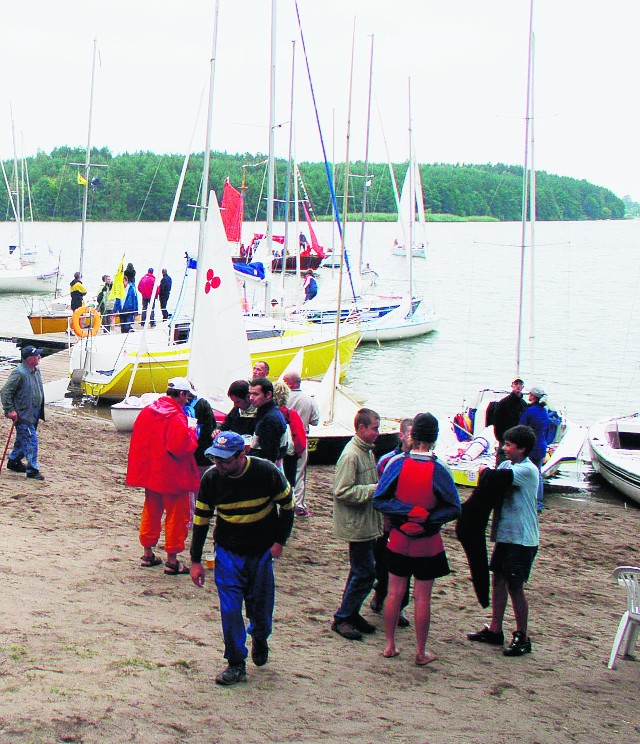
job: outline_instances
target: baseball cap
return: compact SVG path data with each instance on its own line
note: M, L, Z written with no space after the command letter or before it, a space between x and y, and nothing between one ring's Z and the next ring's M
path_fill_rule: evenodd
M182 391L186 391L194 395L196 395L195 391L187 378L180 377L176 377L168 380L167 386L172 389Z
M231 431L223 431L218 433L214 439L212 445L203 453L209 458L220 458L227 459L231 457L239 451L244 450L245 444L243 437L236 433Z
M517 385L524 385L524 383L522 379L520 378L515 378L512 383L512 384Z
M546 394L546 392L543 387L538 386L530 388L530 393L539 399L543 398Z
M21 351L21 359L24 360L31 356L42 355L42 349L37 348L32 345L28 345L23 347Z

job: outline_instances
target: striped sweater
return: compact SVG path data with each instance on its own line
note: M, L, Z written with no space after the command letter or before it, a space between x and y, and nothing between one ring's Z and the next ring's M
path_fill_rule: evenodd
M284 545L292 530L294 517L292 492L282 472L270 462L260 458L248 457L246 466L239 476L222 476L213 466L203 475L196 503L191 549L191 561L200 562L211 519L216 514L214 540L216 544L239 555L252 556L264 554L275 542Z

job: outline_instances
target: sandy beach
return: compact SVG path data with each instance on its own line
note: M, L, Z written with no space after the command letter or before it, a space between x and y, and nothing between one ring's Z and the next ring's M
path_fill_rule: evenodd
M532 655L505 659L499 649L473 646L464 636L488 618L475 600L463 554L450 524L444 534L453 574L435 584L430 646L439 658L426 668L413 665L413 629L398 631L399 657L383 659L383 620L366 609L363 614L380 629L362 642L347 642L329 628L347 573L346 549L331 534L331 466L310 470L310 519L299 519L277 570L278 593L270 662L260 669L248 664L248 683L221 689L212 679L224 666L217 596L211 571L202 590L195 588L188 576L166 577L161 568L141 569L137 531L143 492L124 485L128 437L116 434L110 423L84 414L47 408L47 420L40 429L42 484L3 469L0 477L2 608L0 615L0 735L4 741L45 742L280 742L291 741L514 742L640 742L640 662L621 659L613 672L605 668L626 595L609 577L616 564L639 565L640 510L617 503L574 501L551 495L541 521L541 546L530 585ZM506 630L513 630L513 616L508 608ZM1 426L3 448L9 424Z

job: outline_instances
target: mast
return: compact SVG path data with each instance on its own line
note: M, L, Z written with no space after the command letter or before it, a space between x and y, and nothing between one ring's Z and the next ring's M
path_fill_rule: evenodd
M13 147L13 164L15 192L15 200L14 215L18 229L18 255L21 256L23 245L23 202L21 199L17 152L13 113L11 107L11 123Z
M532 97L533 27L533 8L534 0L530 1L529 27L528 57L527 70L525 129L525 141L523 171L522 209L521 242L518 323L516 353L516 375L520 376L524 314L524 290L527 224L527 208L530 185L529 170L530 140Z
M275 191L275 110L276 74L276 12L277 0L271 0L271 37L270 80L269 125L268 172L267 197L267 244L269 261L272 254L273 234L273 218Z
M97 49L97 38L94 38L90 92L87 144L85 154L85 160L83 168L84 183L82 213L81 232L79 262L78 269L81 275L83 271L83 264L85 240L85 236L88 202L90 164L91 143L92 121L94 92L95 72Z
M285 210L284 242L282 252L282 269L281 296L280 301L282 310L284 306L285 282L287 256L289 252L289 228L291 216L291 183L292 167L293 145L293 133L295 64L295 40L292 41L291 80L290 103L290 120L288 150L288 157L286 177L285 200ZM296 265L299 269L300 258L299 257L299 248L294 248L292 253L296 258ZM293 245L296 246L297 240L297 232L293 241ZM294 181L296 180L295 169L294 170Z
M202 191L197 256L198 268L200 270L206 226L206 217L209 195L209 182L211 147L212 134L213 100L217 48L219 0L215 0L213 29L212 48L210 63L209 90L205 144L202 181Z
M534 345L535 341L535 240L536 214L536 181L535 158L535 136L534 132L535 118L534 84L535 68L535 36L532 30L531 35L531 55L532 59L531 70L531 97L530 101L531 111L530 134L530 257L530 306L529 329L529 345L532 365L536 358Z
M409 288L409 296L413 299L413 255L414 233L416 202L416 185L415 170L416 166L414 157L413 146L412 118L411 99L411 78L408 79L409 135L409 203L410 207L409 214L409 239L406 253L407 257Z
M365 147L364 173L363 184L362 211L360 242L358 261L358 271L362 271L364 252L364 240L365 224L367 204L367 194L369 179L368 169L369 159L370 126L371 120L372 80L373 70L374 35L371 35L368 98L367 109L367 117Z
M351 116L355 44L355 30L356 24L354 18L352 38L351 66L350 70L347 127L345 162L343 224L340 233L341 240L340 251L340 262L338 274L338 281L337 304L335 326L334 355L332 390L329 407L329 420L333 420L335 404L335 390L339 380L339 370L340 366L339 353L342 285L345 261L345 234L347 221L349 188L350 151Z

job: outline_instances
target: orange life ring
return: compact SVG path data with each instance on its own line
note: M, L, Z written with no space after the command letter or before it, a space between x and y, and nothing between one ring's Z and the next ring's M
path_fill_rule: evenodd
M75 310L71 318L71 327L76 336L80 338L86 338L89 336L95 336L98 332L101 326L101 316L96 308L82 305ZM90 325L82 325L82 319L87 315L91 316L91 321Z

